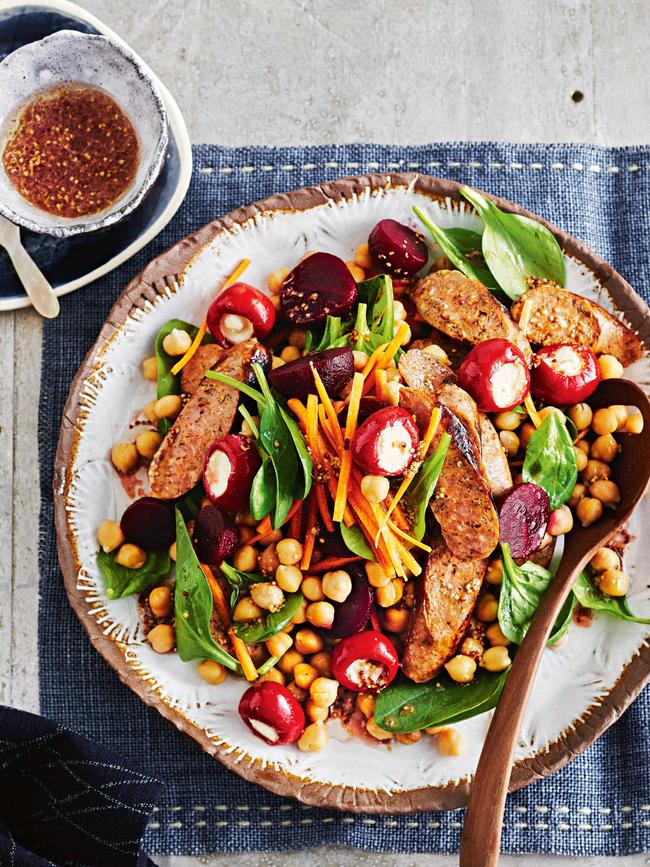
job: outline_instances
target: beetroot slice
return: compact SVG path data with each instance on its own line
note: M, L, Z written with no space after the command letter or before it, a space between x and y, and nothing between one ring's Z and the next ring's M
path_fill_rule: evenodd
M152 497L146 496L133 502L123 513L120 523L121 529L127 541L135 544L147 550L160 550L168 547L175 539L176 532L174 514L172 505L167 501Z
M345 348L337 348L309 354L279 367L269 372L268 377L270 384L286 397L305 400L309 394L315 392L315 382L310 364L313 364L321 379L328 394L332 397L337 396L352 379L354 372L354 359L352 350Z
M516 560L527 559L538 549L544 537L550 514L550 499L546 491L532 483L521 483L513 486L501 494L496 500L500 523L500 541L509 545L512 557Z
M363 565L356 563L347 564L344 568L350 575L352 579L352 588L351 592L344 602L335 605L335 614L332 627L326 631L327 635L334 638L341 638L359 632L367 624L373 604L373 592L368 582Z
M194 542L197 556L200 562L206 564L216 564L230 557L240 544L240 535L237 526L230 516L223 513L218 507L213 505L204 508L199 511L195 519L194 530Z
M410 228L392 219L384 219L375 226L368 239L369 251L375 265L380 270L398 277L404 277L413 275L423 268L428 259L428 249L422 237Z
M345 316L350 312L358 296L356 283L345 262L335 255L321 252L313 254L300 262L286 278L281 288L280 299L283 313L293 323L300 326L309 326L325 322L328 315L337 316Z

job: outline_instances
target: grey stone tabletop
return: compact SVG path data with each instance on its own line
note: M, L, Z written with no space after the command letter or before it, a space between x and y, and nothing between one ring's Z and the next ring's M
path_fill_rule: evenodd
M214 142L226 145L320 144L330 142L378 142L411 144L450 140L574 141L614 146L650 142L650 77L643 72L647 67L647 1L631 0L614 5L608 0L502 0L498 3L481 0L367 0L353 3L348 0L182 0L77 0L124 37L156 71L180 103L193 142ZM0 314L0 365L5 388L0 414L0 702L38 712L38 684L36 639L38 514L37 403L34 385L39 380L41 320L29 309ZM449 856L371 855L348 849L334 848L288 854L156 859L164 867L196 867L200 865L323 865L356 864L451 867L458 859ZM532 855L503 858L504 867L562 867L574 861ZM650 863L650 858L642 855L625 858L576 859L582 867L639 867ZM408 31L408 41L395 37Z

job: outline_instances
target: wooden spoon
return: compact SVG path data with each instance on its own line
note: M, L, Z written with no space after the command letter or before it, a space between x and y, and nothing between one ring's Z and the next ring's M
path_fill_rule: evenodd
M503 816L518 735L540 661L553 626L577 576L588 563L598 548L604 545L627 519L647 489L650 478L650 403L642 390L631 381L619 379L603 381L589 402L593 409L618 404L637 407L642 412L644 427L642 434L621 436L622 451L613 464L612 478L619 486L621 501L614 510L607 510L600 520L586 528L578 526L566 536L563 557L555 577L544 596L523 642L517 652L487 734L472 785L465 817L460 849L460 867L493 867L498 863Z

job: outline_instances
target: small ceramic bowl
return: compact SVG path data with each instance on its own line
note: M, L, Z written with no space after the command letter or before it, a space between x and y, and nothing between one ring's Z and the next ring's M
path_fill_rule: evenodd
M122 196L102 212L71 218L50 214L31 205L12 185L0 160L0 213L12 221L33 231L64 237L97 230L116 223L134 210L143 199L160 172L168 143L167 115L159 89L149 73L129 50L100 35L90 35L70 30L61 30L43 39L21 47L8 56L0 65L0 153L3 148L8 129L26 103L40 91L72 82L85 84L103 89L115 100L131 121L138 137L140 159L134 180Z

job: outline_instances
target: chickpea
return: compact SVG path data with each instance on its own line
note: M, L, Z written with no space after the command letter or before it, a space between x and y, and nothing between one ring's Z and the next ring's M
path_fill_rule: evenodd
M176 562L177 554L177 548L175 540L169 547L169 555L171 560L175 562Z
M277 295L279 293L283 283L289 273L289 269L283 268L270 272L267 278L267 285L269 290L273 295Z
M310 629L300 629L295 636L295 647L300 653L307 654L317 653L323 649L323 640L317 633Z
M189 349L192 343L192 339L187 331L183 329L178 329L174 328L171 332L167 334L163 340L163 348L166 353L171 356L183 356Z
M240 429L240 433L245 436L250 437L254 437L254 432L248 420L244 419L242 422ZM259 425L260 421L259 416L251 416L251 420L256 426L259 430Z
M97 533L97 539L100 546L105 553L109 553L118 548L124 543L125 537L118 522L106 520L100 524Z
M179 395L171 394L163 397L156 401L154 408L154 412L158 418L167 418L174 419L180 414L182 407L182 400Z
M281 359L286 362L291 362L296 360L301 357L301 352L298 348L294 346L289 345L283 349L280 354Z
M503 449L507 457L514 458L520 448L520 439L515 432L507 430L502 430L499 434L499 438Z
M557 415L560 421L563 422L566 420L565 414L558 408L554 406L548 406L539 410L538 415L543 422L551 413Z
M587 440L583 438L575 444L575 448L582 450L588 457L590 453L590 445Z
M438 257L433 261L431 271L434 272L442 270L449 270L453 267L450 259L446 256L443 255Z
M292 675L295 667L304 661L304 657L293 648L291 648L285 652L277 664L277 666L285 675L290 676Z
M257 568L258 562L258 551L251 545L247 544L237 549L233 556L233 566L240 571L251 572Z
M272 666L266 673L262 675L258 678L258 682L270 681L285 685L285 681L286 679L283 673L276 668Z
M603 513L603 505L600 500L593 497L588 497L584 496L578 503L576 509L576 514L582 526L586 527L594 523L600 519Z
M551 513L547 527L547 533L554 537L560 536L570 532L573 527L573 516L570 509L567 505L562 505Z
M136 447L133 443L119 443L114 445L111 451L111 460L116 469L121 473L128 473L132 471L137 467L139 459L138 453Z
M529 422L525 422L521 427L519 436L520 438L520 442L522 447L527 447L531 437L536 429L534 425Z
M399 324L405 326L404 331L404 335L402 339L400 344L402 347L406 346L411 342L412 338L412 334L411 329L408 323L404 322Z
M374 713L376 701L376 696L371 693L366 693L360 692L356 694L355 704L358 710L367 718L371 717Z
M450 367L451 363L447 353L442 347L436 344L431 344L426 346L423 351L431 355L441 364Z
M301 543L294 539L288 538L277 543L276 551L281 564L286 565L295 565L300 561L303 555L303 547Z
M289 649L293 645L293 640L291 636L284 632L280 632L268 639L265 643L266 648L270 656L275 657L282 657Z
M597 581L601 592L607 595L615 597L621 597L627 594L629 587L629 576L619 568L610 568L599 574Z
M359 350L353 350L354 368L355 372L362 372L369 360L369 357L367 353Z
M421 731L414 731L416 732L405 733L396 735L396 740L400 743L406 745L410 745L419 742L421 739L422 735Z
M266 547L271 544L276 543L282 539L282 531L279 529L275 530L272 530L267 533L258 540L258 544L263 547Z
M318 672L316 668L307 663L299 663L294 669L293 675L296 683L301 689L307 690L318 676Z
M337 571L328 572L323 575L322 582L322 591L326 597L336 602L341 603L347 599L352 590L352 581L349 573L343 570L335 570Z
M476 617L482 622L491 622L496 620L498 612L498 601L495 596L489 593L483 593L478 599L475 610Z
M316 576L306 576L303 580L300 586L300 590L305 598L312 602L317 602L323 600L325 597L322 586L322 580Z
M273 370L278 368L282 366L286 363L283 359L273 354L271 360L272 364L272 368Z
M590 426L593 418L593 412L589 404L583 402L570 407L567 413L568 416L579 431L586 429Z
M147 560L147 554L143 549L136 545L129 543L125 543L118 549L115 560L118 564L129 569L138 569L144 566Z
M498 586L502 583L503 575L502 559L498 558L489 561L485 575L485 579L487 583Z
M352 276L357 283L365 280L365 270L353 261L347 261L346 265Z
M623 429L627 420L628 416L628 411L626 405L611 405L609 408L615 413L618 421L618 430Z
M589 484L600 479L609 479L611 476L611 469L609 465L601 461L593 459L589 459L586 467L582 474L583 481Z
M589 492L591 496L596 498L605 506L614 507L619 503L621 498L618 486L613 482L609 480L598 480L590 485Z
M149 381L156 382L158 374L157 367L157 360L156 355L145 359L142 363L142 371L145 380Z
M398 578L394 578L387 584L376 588L375 596L375 600L380 607L385 608L393 606L400 600L403 593L404 582Z
M310 722L316 722L318 721L325 722L329 715L329 708L320 707L314 703L312 699L308 698L305 703L304 708L305 715Z
M291 625L299 625L305 623L307 619L306 612L308 603L307 600L303 599L299 607L294 615L291 620Z
M623 366L617 358L611 355L605 354L598 357L598 365L601 379L621 378L624 370Z
M400 392L403 386L399 383L395 382L387 382L382 389L382 400L392 406L399 406Z
M335 703L338 693L338 682L330 678L320 676L314 680L310 686L310 696L314 703L321 707L329 707Z
M494 418L494 423L497 429L501 431L514 431L519 427L524 417L521 413L513 411L505 411L497 414Z
M283 606L285 599L283 592L274 582L261 582L257 583L253 583L250 588L250 594L255 604L261 608L272 612L277 611Z
M200 677L210 685L218 685L222 683L226 680L226 670L224 666L213 660L204 660L197 666L197 671Z
M476 661L471 657L459 654L452 657L444 666L450 677L457 683L470 683L474 677L477 668Z
M635 412L628 417L624 429L626 433L635 434L639 434L643 431L644 425L643 415L639 412Z
M583 497L586 495L586 486L581 483L577 483L574 488L570 498L568 501L568 505L572 508L575 508Z
M258 619L262 616L262 609L257 605L253 601L250 597L247 596L240 598L235 607L232 614L232 619L237 622L246 622Z
M158 624L147 633L147 638L153 650L157 653L167 653L173 649L175 645L175 635L172 626L168 624Z
M576 463L576 467L578 472L582 472L587 466L588 461L588 457L586 453L580 448L574 445L574 451Z
M323 628L330 628L333 622L335 613L334 607L331 603L323 601L316 601L307 606L306 613L307 620L312 626Z
M390 732L388 732L378 726L373 715L366 720L366 731L374 738L381 741L387 740L391 740L393 736Z
M331 659L330 654L326 651L319 651L312 656L310 662L318 671L321 677L329 678L331 675Z
M600 547L590 562L591 567L598 572L619 568L620 564L620 559L618 553L609 547Z
M437 744L440 754L444 756L460 756L464 751L464 741L462 735L456 729L450 728L445 728L437 733Z
M281 565L276 550L276 544L272 543L264 549L259 556L257 565L261 573L265 576L275 576L280 565Z
M240 542L245 545L255 534L254 528L243 525L239 525L238 529L239 531Z
M394 633L401 633L407 628L410 616L410 612L408 608L387 608L384 613L383 623L384 629L389 632Z
M140 433L136 438L135 445L138 452L145 460L152 460L162 441L162 436L156 431L151 430Z
M317 752L323 749L326 745L329 739L329 735L323 721L318 720L306 726L297 743L298 748L302 751L309 752Z
M370 270L372 267L372 260L370 255L368 242L361 244L356 248L354 258L355 263L365 270Z
M484 651L481 660L480 666L491 672L500 672L506 669L511 663L508 651L506 647L502 645L495 645Z
M486 629L486 636L491 646L507 646L512 642L504 635L497 620Z
M149 594L148 601L150 609L155 617L163 618L171 615L173 608L173 601L171 588L165 585L153 588Z
M156 399L150 401L145 405L143 409L143 413L146 419L153 425L157 424L158 418L155 413L155 409Z
M403 321L406 321L407 317L407 312L405 307L403 303L399 300L395 300L394 305L393 318L396 325Z
M298 702L302 704L305 702L308 696L308 691L300 687L294 680L287 684L287 688Z
M300 587L303 577L302 572L295 566L287 566L280 564L275 571L275 578L278 585L283 591L291 593L297 591Z
M476 660L480 658L484 651L484 646L478 639L468 636L462 642L460 649L461 654L474 658Z
M305 349L306 345L306 330L299 328L293 328L290 332L287 339L289 345L295 347L301 351Z
M615 411L610 407L597 409L593 416L592 425L592 430L598 435L603 435L612 433L616 431L618 427L618 419Z
M392 576L386 573L382 566L375 562L366 561L365 568L367 578L370 585L375 588L383 587L390 583Z

